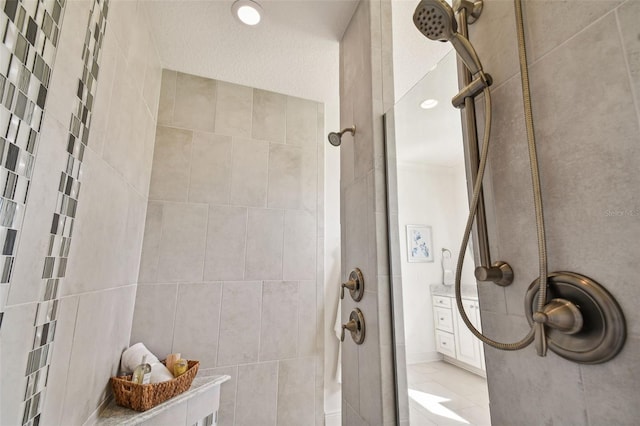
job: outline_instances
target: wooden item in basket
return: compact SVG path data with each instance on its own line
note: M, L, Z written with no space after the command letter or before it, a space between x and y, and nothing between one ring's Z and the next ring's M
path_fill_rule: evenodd
M189 389L197 373L199 366L199 361L189 360L187 372L171 380L165 382L149 384L138 384L131 382L132 375L112 377L111 382L112 388L115 398L116 404L138 411L146 411L169 399L182 393Z

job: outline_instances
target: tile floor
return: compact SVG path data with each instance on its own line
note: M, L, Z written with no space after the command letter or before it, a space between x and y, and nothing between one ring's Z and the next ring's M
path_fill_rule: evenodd
M410 420L411 426L443 426L456 425L491 426L489 410L489 400L486 379L442 361L436 361L427 363L408 365L407 369L409 388Z

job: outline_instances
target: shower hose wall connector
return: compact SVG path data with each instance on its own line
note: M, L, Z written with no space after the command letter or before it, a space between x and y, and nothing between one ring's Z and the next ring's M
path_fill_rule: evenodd
M414 23L423 35L434 40L451 41L459 56L473 78L453 100L454 107L462 107L482 92L484 99L484 131L476 178L474 182L469 212L457 263L455 279L456 304L463 322L476 337L489 346L502 350L521 350L535 341L538 356L546 356L547 348L568 359L576 362L592 364L608 361L617 355L622 348L626 339L626 325L621 309L613 297L599 284L587 277L571 272L557 272L548 275L545 229L540 179L531 102L521 0L514 0L516 18L519 56L530 168L535 209L538 249L539 275L530 286L525 298L525 309L531 328L521 340L513 343L502 343L489 338L476 329L469 319L463 307L461 295L461 276L465 253L478 208L488 156L492 116L490 77L483 72L481 63L473 47L466 37L466 27L480 16L483 1L456 0L454 4L459 16L464 34L457 33L457 23L454 12L444 0L422 0L414 13ZM498 261L489 266L481 266L476 269L476 278L480 281L491 281L503 287L512 283L514 275L513 270L506 262ZM467 21L468 13L472 13L473 20Z

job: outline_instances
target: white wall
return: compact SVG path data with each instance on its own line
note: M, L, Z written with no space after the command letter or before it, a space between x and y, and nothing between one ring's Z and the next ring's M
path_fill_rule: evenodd
M453 266L457 259L468 208L466 197L466 186L463 168L413 164L398 164L398 187L399 227L403 289L405 335L408 364L438 359L435 346L433 317L430 293L430 284L442 284L441 249L446 248L452 252ZM434 262L416 263L408 263L407 258L406 225L428 225L432 227ZM473 283L472 266L467 255L462 280L463 284Z

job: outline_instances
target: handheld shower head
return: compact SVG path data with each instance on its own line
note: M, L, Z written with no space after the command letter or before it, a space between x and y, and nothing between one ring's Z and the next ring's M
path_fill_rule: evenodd
M344 133L348 132L354 135L356 130L355 126L351 126L353 127L343 129L342 131L338 132L333 132L329 133L328 138L329 142L334 146L340 146L341 142L341 138Z
M414 13L413 18L414 23L420 32L429 39L439 41L450 41L462 60L473 75L482 71L482 66L474 48L468 40L457 32L457 22L452 8L443 0L422 0L417 7Z

